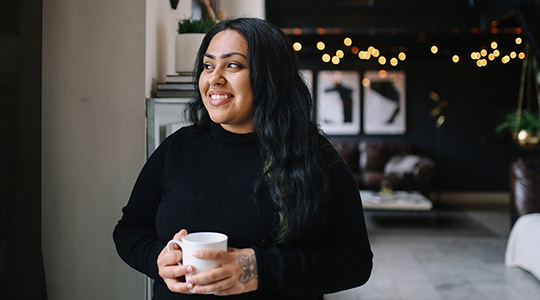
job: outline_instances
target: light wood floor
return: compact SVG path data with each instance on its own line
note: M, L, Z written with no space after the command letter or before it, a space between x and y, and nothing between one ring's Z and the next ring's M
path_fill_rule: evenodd
M508 207L499 205L485 205L477 207L466 207L464 213L490 230L492 234L476 236L465 235L461 236L408 234L402 235L393 233L373 234L370 237L374 254L374 267L372 276L365 286L325 296L329 300L373 300L412 299L417 300L476 299L488 299L492 300L505 299L517 300L540 299L540 281L526 271L518 268L507 268L504 264L504 257L508 235L510 230Z

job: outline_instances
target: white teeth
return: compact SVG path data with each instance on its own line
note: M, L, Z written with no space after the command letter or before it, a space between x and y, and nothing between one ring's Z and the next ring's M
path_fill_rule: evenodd
M230 97L232 97L232 95L211 95L211 98L215 100L226 99Z

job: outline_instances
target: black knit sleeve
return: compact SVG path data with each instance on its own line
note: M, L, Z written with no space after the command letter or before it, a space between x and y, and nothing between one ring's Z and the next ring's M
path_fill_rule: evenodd
M117 251L120 257L130 266L154 279L160 279L157 267L157 257L165 245L159 239L157 235L155 223L157 210L161 200L160 176L164 159L170 140L165 140L151 156L142 169L136 181L127 205L123 209L123 215L114 229L113 236Z
M348 168L342 160L333 163L330 169L330 194L328 208L330 212L325 232L320 233L319 245L315 247L284 250L277 247L266 249L254 247L256 255L259 277L259 289L271 289L290 296L312 296L335 292L359 286L367 282L371 273L373 256L368 238L359 191Z

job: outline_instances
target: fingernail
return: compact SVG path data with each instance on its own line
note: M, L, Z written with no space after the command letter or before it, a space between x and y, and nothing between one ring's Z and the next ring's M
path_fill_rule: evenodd
M199 253L200 252L197 251L193 252L192 256L193 255L195 257L199 257Z
M192 273L194 271L192 266L189 266L186 268L187 272Z
M193 289L193 284L189 283L187 285L188 290L189 289Z
M193 290L195 293L200 293L200 289L197 285Z

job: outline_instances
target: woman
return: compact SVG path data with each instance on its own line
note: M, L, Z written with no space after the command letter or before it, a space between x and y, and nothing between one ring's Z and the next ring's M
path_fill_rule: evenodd
M219 22L205 37L200 48L196 64L199 92L188 108L193 125L179 130L167 138L150 157L138 178L123 216L115 228L114 237L119 255L131 266L153 278L155 299L195 299L209 292L238 299L323 299L321 295L362 285L369 279L372 266L372 254L368 239L358 190L347 167L327 140L320 135L317 128L311 121L311 98L309 90L299 75L295 52L286 36L277 28L260 19L243 18ZM218 261L221 267L189 276L186 282L184 275L194 272L191 266L177 265L183 259L181 250L167 251L164 244L172 238L180 239L188 232L215 231L229 235L228 251L200 251L196 257Z

